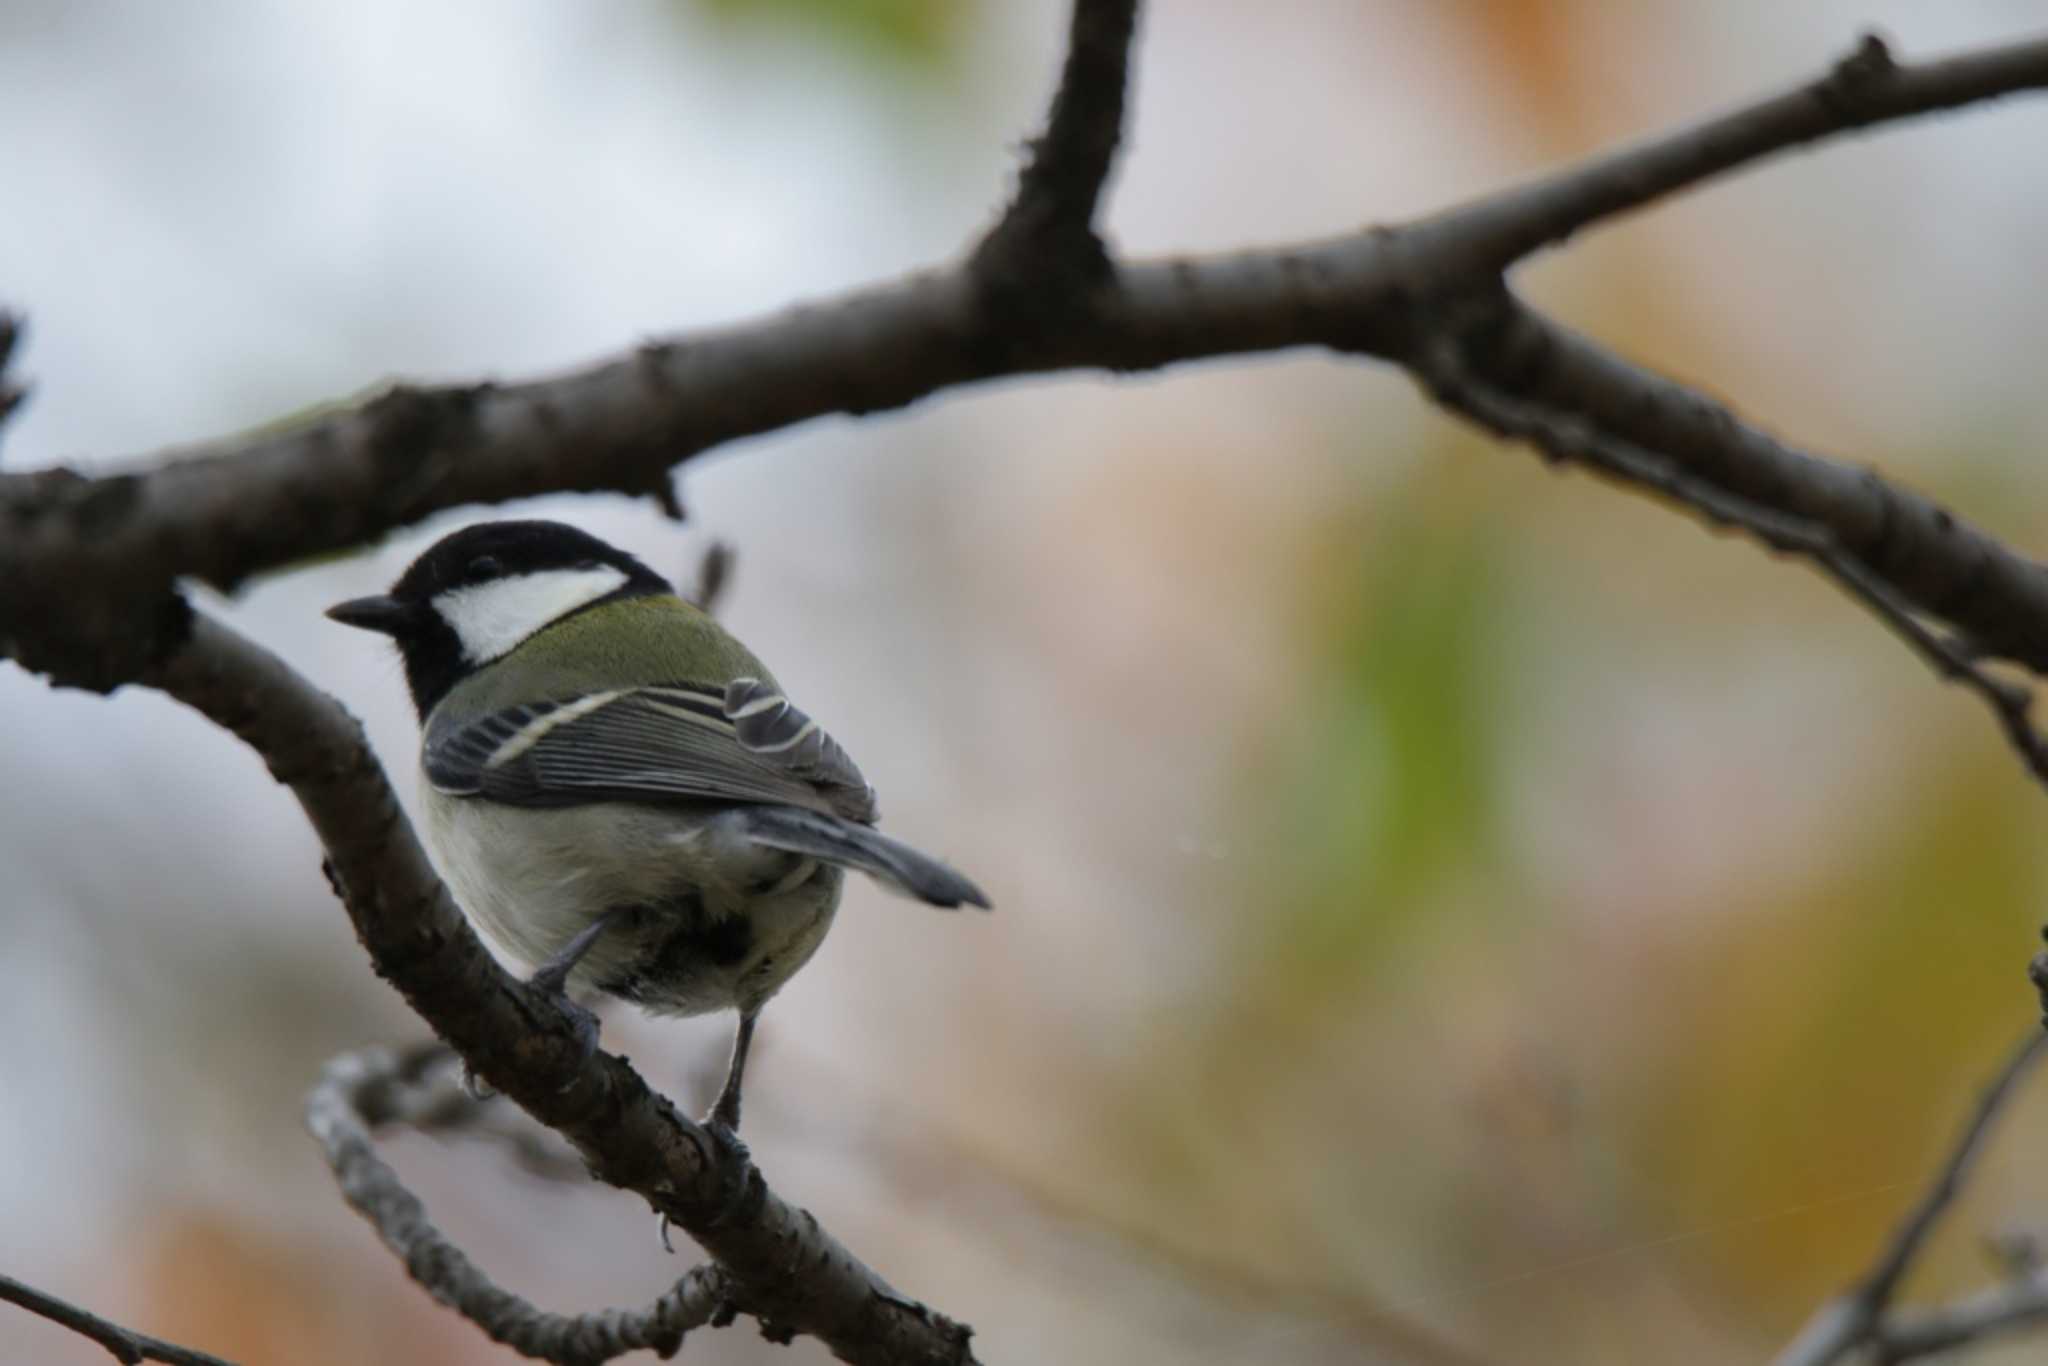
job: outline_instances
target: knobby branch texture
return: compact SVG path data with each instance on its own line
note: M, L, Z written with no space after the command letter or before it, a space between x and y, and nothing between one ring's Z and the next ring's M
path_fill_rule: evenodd
M397 387L295 426L142 457L98 477L57 469L0 476L0 651L59 685L104 690L139 681L172 695L246 741L293 792L327 849L327 871L372 961L477 1076L572 1143L594 1176L632 1191L690 1233L711 1259L648 1310L571 1318L548 1315L498 1291L435 1231L369 1148L378 1121L426 1122L401 1063L377 1054L343 1060L314 1093L309 1113L347 1194L428 1288L522 1351L558 1362L599 1361L633 1343L670 1351L689 1328L748 1314L773 1338L810 1333L850 1362L971 1362L968 1329L898 1293L802 1211L778 1197L747 1158L680 1114L617 1057L583 1056L558 1004L505 975L482 948L429 866L355 720L273 655L185 604L176 581L189 576L228 591L257 574L363 544L447 508L578 489L652 496L674 514L676 467L725 443L831 414L865 415L993 377L1081 369L1135 372L1208 357L1307 347L1401 365L1447 408L1489 429L1675 501L1821 566L1941 671L1977 688L2037 775L2043 767L2027 690L1982 672L1986 658L2048 670L2048 570L1875 472L1792 448L1703 396L1624 360L1518 301L1504 275L1531 253L1714 176L1842 133L2048 86L2048 38L1902 65L1873 37L1810 83L1427 218L1307 243L1196 258L1121 262L1097 230L1102 197L1123 132L1136 0L1075 0L1067 58L1043 133L1030 143L1014 197L989 233L952 264L731 327L670 337L576 372L519 382ZM1984 1303L1887 1318L1886 1343L1964 1341L2028 1319L2016 1281ZM708 565L701 592L715 596L723 569ZM20 394L0 384L0 417ZM1962 1179L1958 1159L1936 1192Z

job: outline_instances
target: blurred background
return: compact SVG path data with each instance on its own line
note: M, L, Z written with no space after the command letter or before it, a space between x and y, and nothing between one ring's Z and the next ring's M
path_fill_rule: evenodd
M409 789L415 733L393 657L319 609L386 584L430 538L504 511L568 516L685 579L713 537L738 550L725 619L854 753L882 792L887 829L970 870L1000 906L992 918L931 916L856 882L828 947L767 1012L749 1087L748 1136L767 1173L898 1285L975 1324L991 1361L1760 1362L1860 1266L1920 1188L1977 1087L2036 1014L2023 971L2048 901L2042 803L1986 716L1809 571L1459 429L1385 368L1289 354L1121 380L1059 376L952 394L902 414L815 423L690 463L687 528L617 497L458 511L353 557L271 577L215 608L346 700ZM30 315L31 402L3 436L7 467L103 462L215 437L386 381L532 376L949 257L990 219L1052 83L1065 18L1057 0L672 0L668 3L7 4L0 7L0 299ZM0 1267L136 1327L252 1363L497 1362L510 1357L424 1297L341 1201L299 1119L301 1095L330 1054L422 1030L356 947L293 803L239 744L154 694L66 695L0 666ZM1584 239L1521 277L1540 304L1813 449L1876 464L2025 547L2048 539L2041 242L2048 241L2048 103L2014 101L1792 156ZM2020 0L1679 4L1160 0L1143 17L1134 116L1107 226L1135 254L1274 243L1423 211L1810 75L1876 25L1911 56L2018 35L2041 11ZM645 1303L681 1273L633 1198L519 1174L492 1148L408 1137L385 1148L446 1228L504 1283L559 1311ZM1989 1277L1982 1235L2048 1220L2048 1084L2019 1104L1909 1293L1950 1296ZM731 1021L652 1022L614 1011L605 1039L695 1108L716 1085ZM0 1363L94 1363L99 1348L0 1307ZM739 1329L692 1339L696 1361L823 1361Z

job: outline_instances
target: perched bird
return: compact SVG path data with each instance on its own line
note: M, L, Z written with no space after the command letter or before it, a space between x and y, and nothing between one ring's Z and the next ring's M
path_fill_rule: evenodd
M768 670L740 643L638 559L564 523L506 520L472 526L437 541L384 594L336 604L329 617L394 639L422 725L422 782L426 839L462 908L483 935L534 968L531 984L557 995L607 993L659 1014L690 1015L734 1007L740 1015L729 1070L710 1121L737 1131L745 1061L761 1007L813 955L834 918L846 868L936 907L989 906L981 890L949 867L875 831L876 795L843 749L785 698ZM570 1001L590 1047L596 1046L596 1017Z

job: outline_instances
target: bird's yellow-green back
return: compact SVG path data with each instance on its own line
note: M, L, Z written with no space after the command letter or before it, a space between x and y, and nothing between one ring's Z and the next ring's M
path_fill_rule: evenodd
M477 715L537 699L568 697L603 689L686 682L721 688L735 678L750 676L779 687L766 667L709 615L672 594L627 597L576 612L541 629L504 656L455 685L437 709L451 716Z

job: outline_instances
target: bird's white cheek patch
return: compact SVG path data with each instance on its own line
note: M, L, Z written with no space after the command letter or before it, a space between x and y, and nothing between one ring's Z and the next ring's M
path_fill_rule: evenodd
M608 565L590 568L540 571L452 589L433 598L434 608L456 634L468 663L481 664L500 656L560 616L607 596L626 582L625 572Z

